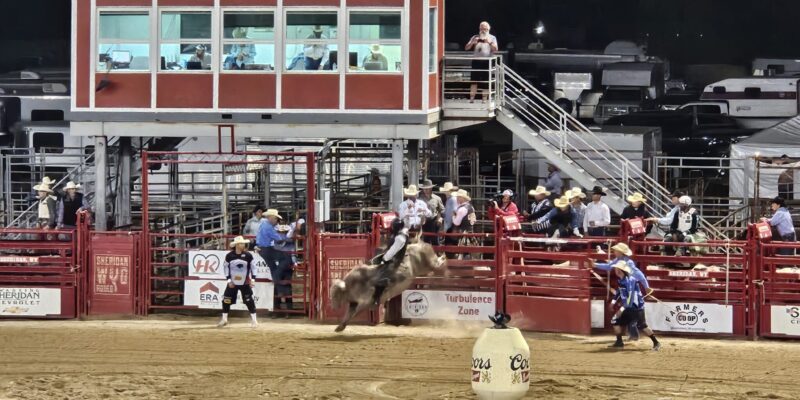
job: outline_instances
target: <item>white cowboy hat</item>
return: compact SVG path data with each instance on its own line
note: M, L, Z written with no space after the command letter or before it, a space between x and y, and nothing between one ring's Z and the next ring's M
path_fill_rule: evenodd
M627 274L631 274L632 272L631 268L629 267L625 261L620 261L611 266L613 267L611 268L619 269L627 273Z
M574 187L568 192L571 192L571 196L570 199L574 198L575 197L579 197L582 199L586 197L586 195L587 194L583 193L582 189L578 187Z
M419 190L416 185L411 184L413 185L409 185L409 187L403 190L404 197L405 196L417 196L419 192Z
M569 203L569 198L566 196L562 196L561 198L555 199L554 204L557 208L565 208L569 206L570 202Z
M471 198L466 190L462 189L459 189L451 194L452 196L453 197L466 199L467 201L471 201Z
M618 251L627 256L631 256L633 254L631 250L627 244L623 243L618 243L612 247L611 246L611 250L615 250Z
M444 193L453 192L458 190L458 186L454 186L452 182L445 182L440 188L440 192Z
M64 190L76 189L75 190L81 189L81 185L76 183L72 181L70 181L65 185Z
M279 218L277 219L282 219L282 217L281 217L276 209L269 209L264 213L261 215L264 217L268 217L273 216Z
M551 192L547 191L545 187L543 186L537 186L536 188L529 191L527 195L532 196L541 195L550 196Z
M244 244L248 245L250 244L250 240L246 239L242 236L236 236L232 242L230 242L229 247L233 247L237 245L238 244Z
M57 182L53 180L52 180L47 176L43 177L43 178L41 183L47 185L51 185Z
M630 202L637 202L646 203L646 200L642 194L638 192L636 192L632 195L627 197L627 201Z
M49 184L42 183L42 184L34 186L33 189L38 192L41 191L52 193L53 192Z
M381 46L378 44L374 44L370 46L370 52L374 54L381 54L382 52Z

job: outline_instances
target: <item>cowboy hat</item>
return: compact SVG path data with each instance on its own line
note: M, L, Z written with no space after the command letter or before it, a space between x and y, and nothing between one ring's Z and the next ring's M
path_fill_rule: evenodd
M613 268L621 270L627 274L631 274L632 272L631 268L629 267L625 261L620 261L612 265L612 269Z
M541 195L550 196L551 192L547 191L545 187L543 186L537 186L536 188L529 191L527 195L532 196Z
M579 197L582 199L586 197L586 195L587 194L583 193L582 189L578 187L574 187L568 192L571 192L571 197L569 198Z
M34 186L33 189L38 192L41 191L52 193L53 192L49 184L42 183L42 184Z
M51 180L48 176L44 176L41 183L47 185L51 185L57 182L53 180Z
M554 204L557 208L565 208L569 206L569 199L566 195L559 198L555 199Z
M627 256L631 256L633 254L631 250L627 244L623 243L617 243L617 244L611 247L611 250L619 251L621 253Z
M468 201L471 201L471 198L466 190L462 189L460 189L452 193L452 197L463 198L464 198Z
M76 183L72 181L70 181L65 185L64 190L68 190L73 189L77 190L81 188L81 185Z
M430 179L426 179L424 180L423 180L419 187L419 189L431 189L435 186Z
M269 209L264 213L261 215L264 217L268 217L273 216L279 218L277 219L282 219L282 218L279 214L279 212L275 209Z
M237 245L238 244L244 244L249 245L250 241L251 240L246 239L242 236L238 236L234 238L232 242L230 242L229 247L233 247Z
M606 196L606 194L603 189L599 186L595 186L592 190L592 194L595 195Z
M381 46L378 44L374 44L370 46L370 52L374 54L381 54L382 52Z
M458 190L458 186L454 186L452 182L445 182L440 188L440 192L444 193L453 192Z
M322 29L321 25L315 25L312 30L312 31L316 33L319 32L323 32L323 27Z
M408 186L408 188L405 188L403 191L404 196L417 196L419 192L419 190L416 185L413 185L413 184Z
M646 203L646 200L642 194L638 192L636 192L632 195L627 197L627 201L630 202L637 202Z

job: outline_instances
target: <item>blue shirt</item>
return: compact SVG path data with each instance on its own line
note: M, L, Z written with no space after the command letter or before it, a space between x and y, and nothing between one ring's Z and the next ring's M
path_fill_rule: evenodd
M534 222L539 224L543 224L552 220L559 212L559 208L552 208L549 212ZM578 216L571 208L570 213L571 216L570 221L570 227L573 229L579 228L582 222L577 220Z
M617 303L626 309L635 310L640 310L644 308L644 299L636 279L631 276L627 276L619 280L619 285L615 299L616 299Z
M679 206L674 206L663 218L659 218L658 223L663 226L670 226L672 222L674 219L675 214L679 212Z
M554 194L559 195L561 194L563 184L560 175L559 171L554 171L548 175L543 186L549 191Z
M274 227L269 221L265 219L261 223L259 227L258 232L256 236L256 245L262 248L273 247L276 241L282 241L287 240L285 236L278 233L277 232Z
M777 229L779 235L784 236L792 234L795 232L794 229L791 215L788 210L784 207L780 207L775 213L772 218L767 220L769 224Z
M447 199L443 218L445 231L447 231L452 225L452 219L455 212L458 207L457 198L450 196L448 196Z
M595 267L600 270L607 271L611 270L613 265L620 261L624 261L630 268L632 272L630 276L644 287L645 290L649 289L649 284L645 275L635 264L629 257L623 255L623 257L614 259L607 263L596 263Z

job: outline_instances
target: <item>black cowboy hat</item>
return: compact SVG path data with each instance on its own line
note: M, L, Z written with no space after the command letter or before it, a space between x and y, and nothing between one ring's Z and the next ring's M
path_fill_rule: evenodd
M606 196L606 194L600 186L594 186L592 190L592 194L594 195L595 194L602 196Z
M785 206L785 200L779 196L774 198L770 201L770 204L778 204L780 208Z

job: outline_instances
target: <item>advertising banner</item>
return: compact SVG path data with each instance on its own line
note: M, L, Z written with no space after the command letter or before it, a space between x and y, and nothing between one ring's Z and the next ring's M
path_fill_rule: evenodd
M720 333L733 334L733 306L728 306L716 304L671 302L663 302L661 303L646 303L647 324L654 330L659 331L697 333Z
M191 250L188 257L189 263L189 276L210 279L226 279L223 266L225 258L229 251L215 250ZM272 279L271 273L264 260L257 252L250 251L254 258L253 262L255 266L257 279Z
M487 317L496 313L496 294L492 292L448 291L407 290L402 293L402 318L419 319L466 320L486 321Z
M222 309L222 301L227 283L225 280L215 280L201 279L199 280L190 280L184 281L184 305L191 306L196 306L203 309ZM273 310L273 301L274 285L270 282L257 282L253 289L256 308L258 309ZM237 295L236 304L231 307L232 310L248 310L242 299L241 291Z
M782 305L772 305L770 311L771 333L798 336L800 336L800 306Z
M56 315L61 313L61 289L57 288L33 288L11 287L0 287L0 315L5 316L37 316Z

